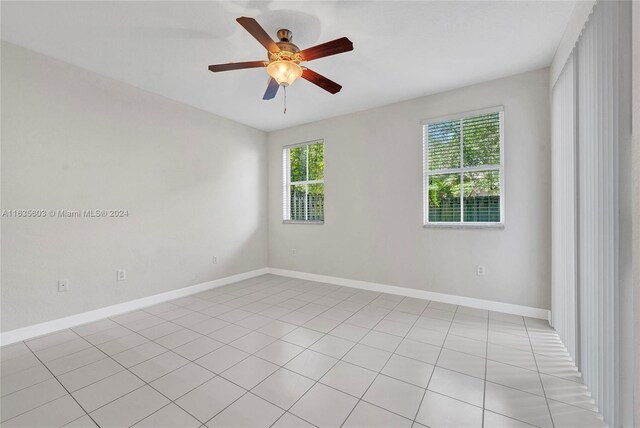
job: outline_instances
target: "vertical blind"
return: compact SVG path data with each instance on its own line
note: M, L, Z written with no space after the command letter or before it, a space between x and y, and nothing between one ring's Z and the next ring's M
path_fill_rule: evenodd
M620 317L620 254L626 250L620 245L620 219L619 188L622 178L619 165L621 137L626 109L631 109L624 101L624 91L630 91L630 82L623 70L628 53L625 47L630 39L630 1L598 1L559 79L553 89L552 100L553 127L552 132L552 269L552 322L577 363L584 380L605 420L612 427L620 426L622 393L620 367L622 346L619 339L621 323L630 321Z
M576 357L577 339L577 295L576 230L577 226L576 209L576 145L575 138L576 130L575 103L576 99L575 86L576 81L573 55L571 55L558 78L552 92L552 315L552 323L566 347L570 355Z

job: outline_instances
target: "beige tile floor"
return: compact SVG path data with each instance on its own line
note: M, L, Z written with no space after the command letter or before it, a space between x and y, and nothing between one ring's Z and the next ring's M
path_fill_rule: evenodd
M544 321L471 308L270 275L266 275L1 348L1 427L288 427L600 427L604 425L585 385L554 331Z

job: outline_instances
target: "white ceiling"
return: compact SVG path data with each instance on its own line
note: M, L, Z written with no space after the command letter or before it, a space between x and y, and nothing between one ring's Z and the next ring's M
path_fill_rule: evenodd
M438 2L362 1L319 1L97 2L15 2L1 1L2 39L141 88L251 126L268 131L370 108L548 66L559 43L575 1L442 1ZM341 93L332 95L301 79L287 90L287 114L283 115L282 89L273 101L261 101L268 79L263 68L213 74L207 70L208 64L266 59L265 50L234 19L240 16L254 17L275 38L276 29L284 27L293 31L294 42L301 48L346 36L354 42L354 51L306 63L310 68L343 85Z

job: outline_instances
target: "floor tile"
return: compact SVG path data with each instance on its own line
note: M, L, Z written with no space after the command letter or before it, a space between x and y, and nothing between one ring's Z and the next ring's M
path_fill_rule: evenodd
M537 365L532 352L527 352L493 343L489 343L487 349L487 358L496 361L506 364L514 365L520 367L531 370L537 370Z
M484 427L489 428L531 428L535 426L517 420L512 418L489 411L484 411Z
M227 344L250 333L252 330L233 324L227 326L217 330L207 335L211 338L223 343Z
M293 414L319 427L340 427L357 403L357 399L339 391L318 383L311 388L289 411Z
M91 347L56 359L44 362L47 367L53 374L57 376L68 372L102 359L107 358L105 354L95 347L91 346Z
M131 334L107 341L97 345L96 346L105 353L110 356L117 354L129 349L134 348L144 343L149 342L149 340L143 336L136 333L129 333Z
M105 378L113 375L123 370L123 367L111 358L105 358L59 376L58 379L68 391L72 392Z
M291 407L315 382L310 379L302 376L286 369L282 368L274 373L254 388L252 392L266 400L284 409Z
M227 322L216 318L209 318L206 320L201 322L194 325L190 326L190 329L197 332L201 334L208 335L215 331L227 326L231 324Z
M483 410L480 408L431 391L426 391L425 395L416 417L416 421L428 427L449 427L482 428Z
M436 367L433 373L430 381L428 385L429 390L435 392L481 407L483 406L484 394L484 381L480 379L460 373L441 368L442 367Z
M554 400L548 400L549 407L553 418L554 426L557 428L573 428L577 427L584 428L603 428L607 426L603 421L598 413L566 404L558 402Z
M195 362L213 372L219 374L251 355L245 352L227 345L225 345L208 354L196 360Z
M288 412L280 417L277 422L273 424L271 428L312 428L315 426L311 424Z
M183 328L177 325L166 321L164 322L145 329L138 331L139 334L150 340L155 340L159 338L180 330Z
M305 350L304 348L281 340L276 340L276 341L265 347L256 353L254 355L278 365L282 366Z
M487 343L484 341L475 340L460 336L457 336L453 334L448 334L443 345L444 348L477 356L482 358L486 358Z
M424 393L424 389L415 386L383 375L379 375L370 387L364 396L363 400L408 418L413 419L417 411Z
M442 347L446 336L446 331L439 331L413 326L406 336L407 340L408 339L430 344L440 347Z
M324 334L316 331L301 327L300 327L295 330L282 337L281 340L295 344L306 348L310 346L322 337L324 336Z
M381 373L389 376L417 386L425 389L433 371L434 367L433 365L399 355L393 354L382 370Z
M391 355L391 353L364 345L356 344L343 358L344 361L375 371L380 371L384 366Z
M129 372L123 371L102 380L92 384L72 393L74 397L87 412L91 412L96 409L144 385L144 382Z
M360 343L376 348L384 350L389 352L393 352L398 346L402 340L401 337L373 330L371 330L363 337Z
M311 350L306 350L285 365L286 368L300 374L318 381L337 361L337 359L319 353Z
M414 325L415 326L423 328L431 329L431 330L447 332L451 324L450 321L427 317L420 316L416 321Z
M28 340L25 342L30 349L35 352L48 348L60 345L75 340L79 338L78 334L69 329L65 329L60 331Z
M0 367L1 376L4 377L8 375L17 373L24 370L38 366L42 364L38 358L29 351L29 353L19 357L7 359L3 358L1 362Z
M179 407L173 403L171 403L157 411L134 425L137 428L197 428L201 426L201 422L196 419Z
M364 394L376 377L377 373L373 371L342 361L340 361L320 379L322 383L359 398Z
M91 343L88 342L80 336L76 336L76 338L60 344L43 349L39 351L34 351L34 352L42 362L46 364L53 360L67 356L91 347Z
M486 360L483 358L447 349L443 349L437 361L437 366L472 376L482 379L485 379Z
M542 373L541 377L544 387L544 391L547 398L569 404L589 410L597 412L597 407L585 384L575 382L552 376Z
M329 335L326 335L310 346L309 349L338 359L343 357L355 344L354 342L344 339Z
M384 320L380 321L377 325L373 327L373 331L374 330L402 337L406 335L412 326L407 324L388 320Z
M0 408L2 411L0 415L2 422L15 417L19 415L67 394L67 393L56 379L50 379L5 396L0 399Z
M183 427L271 425L276 427L336 426L353 427L481 427L498 427L551 426L551 414L556 428L604 426L578 370L557 335L546 321L424 300L277 276L268 274L87 324L0 348L1 399L3 426L97 426L88 416L76 411L78 404L103 419L102 425ZM53 379L49 368L59 375Z
M256 352L265 347L276 340L274 338L265 334L264 334L253 331L242 337L230 343L230 345L234 347L242 350L248 353L252 354Z
M276 338L280 338L298 328L297 326L281 321L277 320L273 320L256 331L270 336Z
M538 395L544 395L544 393L538 372L529 370L522 368L489 360L487 360L487 381L510 387L516 389Z
M78 326L71 329L77 333L77 334L83 337L86 337L96 333L111 329L120 326L117 323L109 319L103 319L91 323Z
M190 327L208 320L213 318L209 316L198 312L194 312L187 315L172 320L173 323L184 327Z
M31 368L4 376L3 375L0 381L0 389L2 396L7 395L39 383L44 381L53 377L50 371L43 365L40 364Z
M318 316L310 320L303 324L304 327L313 330L323 333L327 333L340 324L340 321L325 318Z
M63 426L65 428L97 428L99 427L95 423L89 416L85 414L85 415Z
M204 336L173 349L174 352L189 360L195 360L225 345L224 344L208 337Z
M257 314L254 314L237 322L237 325L254 330L264 326L268 323L272 321L271 319L265 316Z
M112 356L112 358L124 366L128 368L152 358L167 351L167 349L153 342L147 342L145 343Z
M206 424L210 427L246 428L250 427L255 428L269 428L285 411L264 400L250 393L247 393L224 410Z
M224 378L248 390L252 388L261 382L278 369L277 365L261 359L254 356L250 356L222 373L221 374Z
M95 346L118 338L126 336L132 333L131 329L118 325L117 326L108 330L97 332L91 335L85 337L85 341L86 340Z
M363 401L360 401L341 428L410 428L412 425L412 421Z
M106 427L115 427L130 426L145 418L169 403L169 400L149 386L144 386L110 403L91 413L91 417L101 426Z
M66 395L2 423L3 428L20 427L28 428L33 427L60 427L77 419L86 413L81 408L70 395Z
M541 397L499 385L487 382L485 394L486 394L485 405L486 409L509 417L541 427L549 427L553 426L551 420L546 400Z
M419 360L431 364L435 364L440 352L441 348L428 344L407 339L404 339L394 353L407 357Z
M221 377L218 376L206 382L177 400L175 403L202 422L206 422L244 394L245 390Z
M186 329L182 329L156 339L154 339L154 342L168 349L173 349L180 346L190 342L202 336L201 335L191 330Z
M211 372L194 363L189 363L161 377L150 383L151 386L172 400L174 400L202 384L206 381L216 376Z
M146 361L132 367L129 370L144 381L148 383L153 381L156 379L189 363L189 360L171 351L166 352Z
M248 317L253 314L250 312L239 309L235 309L217 316L216 317L225 321L229 322L234 323Z
M368 329L344 323L342 323L328 333L333 336L338 337L356 342L362 339L370 330Z

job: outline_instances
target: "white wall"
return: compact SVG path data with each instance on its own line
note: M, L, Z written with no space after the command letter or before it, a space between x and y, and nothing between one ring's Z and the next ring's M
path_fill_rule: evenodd
M549 74L548 68L443 93L275 132L269 133L269 266L274 267L492 300L547 309L550 305L550 174ZM503 104L505 112L505 228L501 230L437 229L422 227L422 120ZM324 225L282 224L282 146L319 138L325 139L325 180L326 196ZM476 264L486 265L487 276L480 277L475 274ZM292 248L296 248L297 256L292 255Z
M2 209L129 209L128 218L52 218L34 219L2 218L2 251L1 288L2 332L13 329L267 266L266 182L266 134L253 129L3 42L1 55L2 113ZM57 279L69 279L70 292L57 293ZM116 269L126 269L128 280L116 283ZM212 265L213 254L218 256L218 265Z

